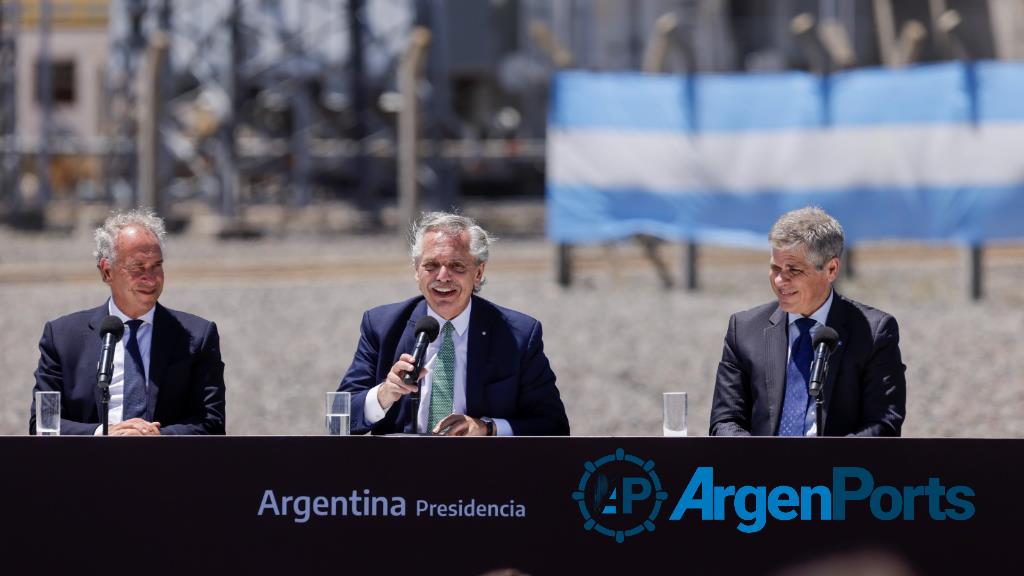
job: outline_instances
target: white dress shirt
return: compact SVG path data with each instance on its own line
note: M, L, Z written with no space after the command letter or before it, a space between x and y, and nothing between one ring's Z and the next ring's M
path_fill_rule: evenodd
M108 301L108 313L119 318L125 323L125 331L121 339L116 345L114 355L113 372L109 389L110 395L110 400L108 408L108 425L113 425L122 422L123 414L124 390L124 368L125 346L130 336L130 329L127 322L133 319L120 311L111 297ZM138 330L137 339L147 381L146 386L148 392L153 324L155 306L138 319L143 321ZM96 435L102 434L102 424L97 428Z
M465 310L452 320L453 329L452 336L455 352L453 403L453 413L466 414L466 374L469 328L472 304L471 299ZM417 418L420 430L427 430L430 411L430 395L432 383L432 374L431 369L435 361L443 339L443 332L429 345L425 356L427 373L420 383L420 403ZM364 418L367 424L373 424L384 418L386 412L380 404L377 395L382 382L370 390L366 396L364 406ZM496 435L505 436L513 435L511 427L506 419L493 418ZM428 306L426 313L437 320L442 328L447 321Z
M826 325L827 318L833 301L834 291L830 290L829 296L822 306L808 317L816 322L811 328L810 333L812 340L819 328ZM793 324L799 319L805 317L800 314L789 312L788 317L787 336L788 334L787 370L789 365L789 357L792 353L793 344L798 337L800 332ZM813 418L817 411L812 409L811 414L812 423L805 435L808 436L816 436L816 422Z

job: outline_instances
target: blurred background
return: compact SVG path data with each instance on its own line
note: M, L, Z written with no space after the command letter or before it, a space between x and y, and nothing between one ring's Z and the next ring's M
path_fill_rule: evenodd
M215 320L223 337L230 434L319 434L324 392L334 389L352 358L364 309L416 295L403 229L421 210L458 208L502 238L492 254L484 297L535 316L545 324L546 346L576 435L659 435L662 391L690 393L690 435L706 435L714 377L729 314L770 300L765 231L784 210L815 202L835 214L851 234L840 291L897 316L908 379L907 436L1024 436L1024 350L1016 339L1024 328L1024 111L1024 0L307 0L3 0L0 16L0 311L0 434L25 434L41 329L48 319L101 304L108 293L94 268L91 232L112 209L154 206L170 226L163 304ZM806 152L852 141L871 129L873 139L808 166ZM797 82L809 99L746 97ZM850 113L846 103L860 100L864 84L872 87L871 114ZM879 161L856 161L888 146L900 150ZM736 101L716 114L712 93ZM742 158L756 144L766 166ZM775 136L809 135L794 148Z

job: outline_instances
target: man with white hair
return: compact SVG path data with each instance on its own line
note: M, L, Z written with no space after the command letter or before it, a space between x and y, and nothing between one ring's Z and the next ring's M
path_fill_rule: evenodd
M35 375L35 391L61 391L61 434L88 435L101 434L101 391L97 384L97 368L100 358L100 325L107 316L115 316L125 324L124 334L115 347L108 416L110 436L225 434L225 391L217 325L193 315L165 308L157 302L164 286L163 257L164 223L148 209L112 214L95 233L96 248L94 253L102 281L110 287L111 297L100 307L67 315L46 323L40 342L40 359ZM36 431L34 399L29 422L30 435Z
M358 349L338 388L352 393L351 412L352 433L385 434L421 431L454 436L535 435L569 435L569 425L552 370L543 351L541 324L530 316L495 305L475 294L485 282L484 272L493 238L470 218L456 214L437 212L425 214L411 229L411 255L421 295L406 301L374 308L364 313ZM429 369L422 370L417 384L403 383L403 375L413 370L414 326L426 315L437 319L441 333L428 348L424 359ZM419 390L422 400L416 414L409 395Z
M899 436L905 416L906 385L904 364L901 359L898 324L890 314L843 297L832 288L840 268L845 233L837 221L819 208L809 207L786 213L775 222L768 237L771 245L770 282L776 301L731 316L718 369L711 413L711 436L777 435L782 436L816 435L819 426L827 436ZM830 358L828 372L820 390L824 397L822 422L817 422L815 402L809 393L813 338L828 326L839 335Z

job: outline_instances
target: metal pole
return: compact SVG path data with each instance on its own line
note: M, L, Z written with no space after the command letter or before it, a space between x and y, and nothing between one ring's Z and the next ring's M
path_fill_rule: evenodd
M221 214L223 218L234 220L238 214L238 204L239 182L236 136L237 113L240 105L239 86L239 69L242 59L240 20L241 0L233 0L231 13L228 19L231 49L231 58L224 79L226 92L232 105L228 118L219 135L219 153L218 157L221 186Z
M570 286L572 282L572 245L564 243L559 243L556 249L557 282L561 287L566 288Z
M146 51L145 67L143 71L144 76L138 109L139 113L138 136L138 204L159 210L162 208L160 193L160 158L161 140L159 131L160 121L163 110L163 96L161 88L161 79L165 73L169 48L169 41L165 32L156 32L152 37Z
M46 207L51 193L50 183L49 143L52 130L53 100L52 67L50 57L50 22L52 15L52 6L50 0L42 0L40 4L41 10L39 28L40 37L38 79L42 112L42 120L40 144L37 153L37 174L39 186L35 207L42 211Z
M402 104L398 119L398 175L399 179L398 226L404 239L406 226L414 220L419 206L419 192L417 184L417 177L419 157L418 151L419 117L417 93L417 86L425 53L432 37L428 29L418 26L412 32L409 45L402 57L399 69L399 86L402 97Z
M429 165L435 177L430 204L439 209L448 210L458 205L459 201L458 173L453 162L445 158L442 151L447 127L457 125L458 120L454 118L451 103L449 60L446 37L448 33L447 26L446 3L442 0L429 0L429 27L436 41L428 55L427 74L431 87L429 98L429 118L425 118L426 135L431 144L431 151Z
M846 246L840 261L841 272L840 277L848 279L855 279L857 274L856 259L856 250L851 246Z
M379 207L374 196L372 160L368 156L366 143L370 113L366 84L364 43L364 28L362 22L362 15L364 11L364 0L349 0L348 5L348 17L350 49L352 106L354 111L354 121L351 134L357 146L354 170L355 178L355 196L361 209L367 212L371 220L370 224L376 226L379 222Z
M965 254L966 266L968 274L968 294L971 301L980 301L983 297L983 264L984 246L980 243L974 243L966 248Z
M873 0L873 4L878 41L883 64L887 67L899 67L899 56L898 52L895 19L893 13L892 0Z
M1017 0L988 0L988 7L991 31L997 59L1006 60L1024 59L1024 4Z
M698 262L699 256L699 244L691 238L684 247L684 260L683 264L685 273L685 286L688 291L697 291L699 287Z
M19 23L18 2L0 4L0 147L0 201L6 200L8 213L15 211L18 196L16 192L18 179L19 155L14 143L17 112L16 81L16 59L18 27Z
M654 33L649 39L643 56L642 69L645 73L654 74L663 73L669 52L672 46L672 35L678 30L679 22L675 14L670 12L662 15L656 20Z
M311 202L310 176L312 169L312 162L309 148L310 146L309 131L312 124L313 106L310 82L305 78L298 82L292 93L292 171L293 205L299 207L309 206Z

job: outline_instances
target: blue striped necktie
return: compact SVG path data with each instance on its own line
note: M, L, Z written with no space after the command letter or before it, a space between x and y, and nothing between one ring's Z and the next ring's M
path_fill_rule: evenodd
M800 318L794 322L799 331L799 335L792 346L786 372L786 386L779 431L779 436L803 436L807 429L807 417L810 404L810 397L808 393L808 385L810 378L810 367L812 359L812 344L810 330L816 323L812 318Z
M128 341L125 345L123 402L122 421L137 417L145 419L147 411L147 392L145 371L137 337L138 331L144 321L136 319L126 322L130 330Z

